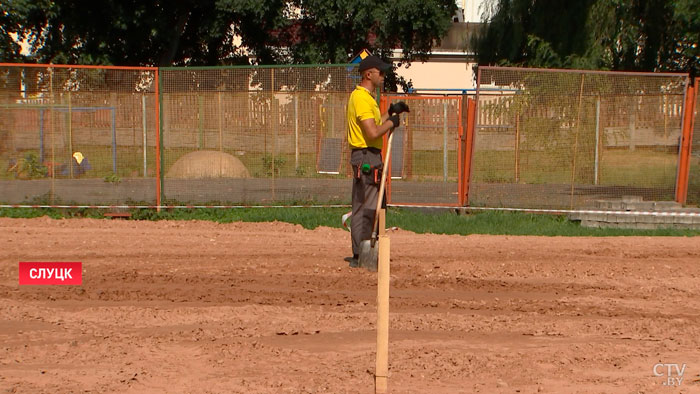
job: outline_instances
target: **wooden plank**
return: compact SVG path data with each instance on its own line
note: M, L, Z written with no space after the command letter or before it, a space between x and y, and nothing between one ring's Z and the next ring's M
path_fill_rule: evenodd
M377 340L376 361L375 384L375 393L380 394L384 394L388 392L388 350L389 342L388 338L389 334L389 301L390 279L390 238L385 235L380 235L378 241L379 245L378 272L377 305Z

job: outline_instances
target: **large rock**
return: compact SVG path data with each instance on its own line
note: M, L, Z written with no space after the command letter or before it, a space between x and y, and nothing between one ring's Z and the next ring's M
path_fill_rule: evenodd
M217 151L202 150L189 153L183 156L167 171L166 178L189 179L214 178L249 178L250 174L248 170L242 162L237 158L229 154Z

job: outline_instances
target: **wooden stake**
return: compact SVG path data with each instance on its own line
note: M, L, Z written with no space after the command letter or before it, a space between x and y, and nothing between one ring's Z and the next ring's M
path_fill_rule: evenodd
M386 223L386 210L382 208L382 209L379 210L379 220L378 235L385 235Z
M378 238L378 276L377 299L377 338L376 361L375 384L375 393L380 394L385 394L388 390L388 351L389 319L389 300L390 278L390 239L385 233L385 209L379 211L381 225L379 228L380 234Z

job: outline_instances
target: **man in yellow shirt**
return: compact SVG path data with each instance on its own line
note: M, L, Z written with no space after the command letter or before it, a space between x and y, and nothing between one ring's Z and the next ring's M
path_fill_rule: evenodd
M382 136L400 124L399 113L408 111L408 106L402 102L390 105L390 111L382 115L376 100L373 95L377 88L383 86L385 73L391 66L375 56L368 56L360 62L359 69L361 76L361 82L351 94L347 105L347 139L352 153L350 161L353 174L351 234L353 256L345 259L351 267L357 267L361 241L370 239L373 225L383 164L381 155L382 141Z

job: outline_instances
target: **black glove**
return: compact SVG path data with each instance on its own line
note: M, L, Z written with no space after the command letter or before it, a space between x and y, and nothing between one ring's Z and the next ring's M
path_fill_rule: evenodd
M393 124L392 128L396 128L397 127L400 125L400 119L398 114L397 114L388 118L387 120L392 122Z
M409 106L405 103L405 102L401 101L400 102L394 103L389 106L388 113L390 115L400 114L404 112L410 112Z

